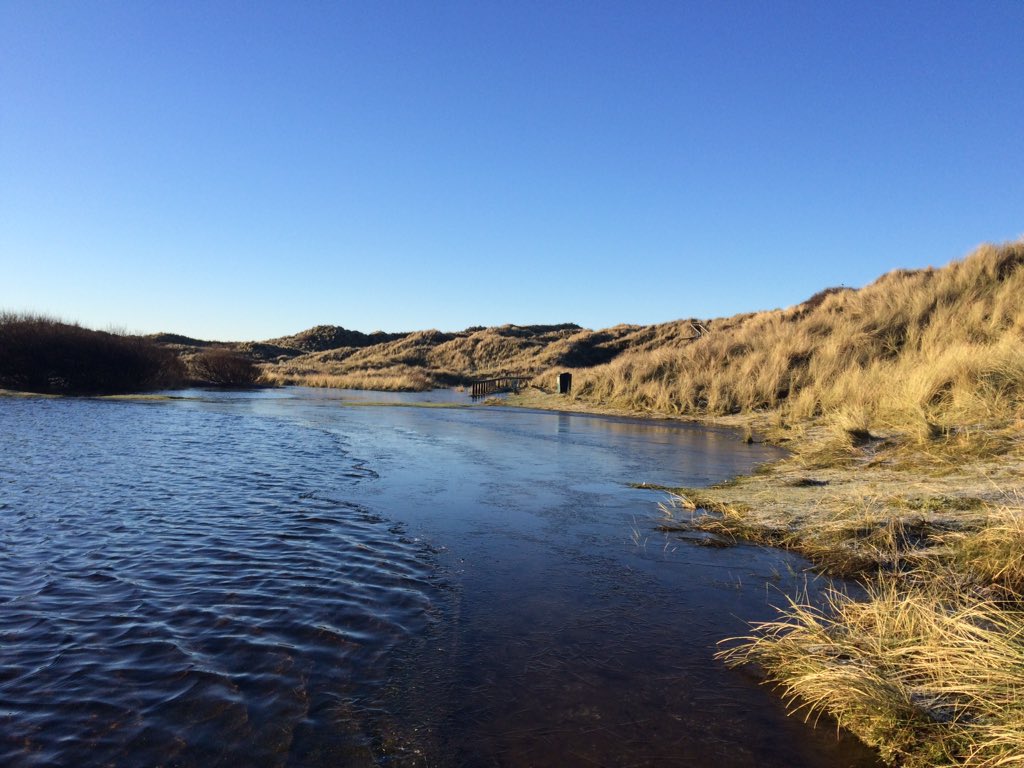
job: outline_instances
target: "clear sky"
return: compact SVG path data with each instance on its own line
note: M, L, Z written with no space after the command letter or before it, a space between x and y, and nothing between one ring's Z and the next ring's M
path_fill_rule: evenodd
M555 2L249 2L0 0L0 308L43 312L94 327L238 340L269 338L326 322L365 331L567 322L593 327L723 315L795 304L827 285L859 286L894 268L945 264L981 243L1024 236L1024 2L824 2L689 2Z

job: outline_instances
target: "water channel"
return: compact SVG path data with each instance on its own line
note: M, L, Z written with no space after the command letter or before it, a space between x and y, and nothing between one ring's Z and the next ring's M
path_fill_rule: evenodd
M477 406L460 392L395 395L290 388L250 392L176 391L172 400L0 399L0 764L7 766L704 766L855 767L876 765L872 754L825 722L814 727L786 714L785 705L748 670L729 670L713 658L719 639L738 634L808 583L806 563L789 554L750 546L710 549L655 530L662 493L631 488L633 482L694 486L724 480L776 455L764 446L745 444L733 433L672 423Z

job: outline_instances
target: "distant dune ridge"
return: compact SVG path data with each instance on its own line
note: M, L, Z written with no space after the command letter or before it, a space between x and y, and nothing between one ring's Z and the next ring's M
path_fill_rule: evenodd
M588 368L610 362L626 351L639 352L676 348L694 339L700 320L683 320L652 326L621 325L595 332L571 323L552 325L474 327L453 333L430 330L399 333L376 332L367 334L337 326L323 325L289 336L258 342L209 342L166 333L149 337L161 344L172 347L185 358L213 345L230 349L263 364L263 376L266 383L391 390L417 390L466 384L476 379L505 375L533 375L549 369Z
M647 329L634 326L619 326L599 332L590 331L573 324L518 326L510 325L491 328L474 328L452 333L430 330L399 334L377 334L355 339L358 343L312 350L282 359L265 369L265 376L275 383L300 383L318 386L360 386L383 389L419 389L466 384L474 379L510 374L531 375L551 367L591 366L612 360L628 348L641 348ZM316 336L322 338L328 335L321 326ZM307 341L307 332L294 337Z
M880 423L931 433L960 424L1007 417L1019 409L1024 389L1024 240L1002 245L984 245L963 259L937 269L891 271L862 289L828 288L793 307L709 320L688 319L647 326L621 325L595 331L572 324L471 328L458 332L364 333L326 325L267 341L225 345L261 363L263 380L269 383L402 390L461 385L475 379L508 374L533 375L535 386L550 392L558 370L575 373L572 397L578 402L620 406L628 410L677 415L719 415L769 409L796 420L828 413L840 414L848 425ZM187 357L211 343L163 334L153 338Z
M572 397L579 402L668 415L717 415L769 409L794 419L839 412L850 425L882 421L929 433L960 423L1003 417L1019 408L1024 377L1024 269L1024 241L983 246L962 260L938 269L892 271L862 289L828 288L793 307L710 320L688 319L647 326L621 325L594 331L573 324L476 327L457 332L427 330L401 333L363 332L325 324L288 336L253 342L212 342L164 332L145 339L177 354L187 369L201 351L227 350L252 360L262 383L391 390L417 390L466 384L475 379L506 375L532 375L536 387L550 392L560 370L575 373ZM0 359L0 383L9 387L58 385L66 376L58 370L31 374L13 369L30 359L9 354ZM26 318L15 335L15 315L4 315L8 337L43 342L40 318ZM163 368L174 375L138 374L138 387L150 387L182 377L179 369ZM70 338L84 340L86 330L53 321ZM106 376L79 389L91 391L103 386ZM117 390L131 387L131 381L120 381Z

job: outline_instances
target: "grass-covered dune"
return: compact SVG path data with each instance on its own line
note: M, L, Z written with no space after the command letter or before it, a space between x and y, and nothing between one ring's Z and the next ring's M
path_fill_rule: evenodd
M35 315L0 313L0 388L28 392L51 394L117 394L175 386L183 380L184 369L177 356L149 339L125 334L90 330L77 325Z
M828 415L854 432L865 433L875 428L893 428L925 438L956 435L976 424L1003 425L1019 416L1024 384L1024 242L1000 246L987 246L941 269L891 272L863 289L829 289L792 308L708 321L708 332L688 343L627 350L607 365L577 371L574 396L579 400L671 414L722 414L771 410L783 421L800 422Z
M455 332L429 331L366 334L336 326L320 326L277 339L224 345L260 363L265 380L271 383L409 390L464 384L474 379L511 374L540 376L538 384L550 387L558 370L575 371L575 402L665 414L699 416L770 410L793 422L840 412L851 427L882 423L928 434L997 415L1018 383L1024 359L1021 349L1021 242L1000 246L986 246L962 260L938 269L893 272L862 289L826 289L795 307L703 321L689 319L648 326L622 325L595 331L571 325L477 327ZM153 338L188 357L212 343L164 334Z
M596 366L614 360L626 350L641 351L668 348L684 344L695 334L694 321L686 320L655 326L622 325L595 331L572 324L520 326L474 327L452 333L433 330L398 333L363 333L329 325L318 326L296 334L263 341L237 342L210 342L167 333L149 337L174 350L186 360L209 348L227 348L260 364L264 383L330 387L412 391L469 384L472 380L509 375L533 375L552 368Z
M299 335L254 344L236 346L263 361L264 377L274 383L349 388L418 390L466 384L473 380L508 375L534 375L553 368L590 367L610 362L626 351L649 351L683 345L695 334L694 321L686 320L655 326L622 325L593 332L573 324L522 326L476 327L456 332L431 330L397 334L359 334L332 326L319 326ZM323 346L323 341L339 340L340 347ZM320 343L311 345L310 335Z
M343 337L343 346L312 350L265 367L267 379L282 383L301 383L306 385L384 389L418 389L465 384L474 379L511 374L529 374L557 364L567 365L603 362L611 359L629 344L629 335L635 329L624 326L596 334L571 324L548 326L504 326L493 328L471 328L464 331L447 333L433 330L391 335L373 334L360 338Z

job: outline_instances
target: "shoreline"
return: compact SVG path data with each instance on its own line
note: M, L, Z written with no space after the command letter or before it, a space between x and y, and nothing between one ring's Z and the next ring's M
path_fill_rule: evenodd
M730 546L744 542L792 550L806 557L820 573L855 581L864 591L855 597L835 591L821 604L796 597L776 620L753 626L747 637L723 638L718 657L730 666L756 665L787 701L792 712L810 719L825 713L878 752L886 764L924 768L935 765L984 767L1024 762L1024 611L1024 432L1019 421L983 426L921 441L895 431L886 434L831 428L823 419L799 421L787 427L767 413L713 418L674 417L684 422L742 429L790 452L787 456L759 466L751 473L705 488L661 488L671 495L659 531L677 534L707 546ZM561 400L566 396L533 394L510 398L510 405L645 418L673 417Z
M668 421L746 433L742 439L783 447L789 454L729 480L704 488L655 488L669 493L659 531L684 537L696 545L729 546L745 542L791 550L805 556L821 573L856 581L864 590L856 598L834 593L823 605L795 599L776 621L756 625L745 638L723 638L719 658L731 665L757 664L768 683L779 685L792 710L808 717L826 713L895 766L988 766L1024 763L1024 705L1017 692L1024 689L1024 608L1019 597L1024 586L1024 432L1019 421L983 426L922 440L896 431L839 430L824 419L803 419L786 425L775 411L712 417L685 416L613 406L534 390L482 401L481 405L611 417ZM118 400L174 399L144 394L113 396ZM55 397L3 390L0 397ZM458 404L426 403L426 407L470 407Z
M971 530L982 526L995 508L1024 512L1024 434L1017 428L979 430L969 438L974 443L987 437L1004 444L1002 450L968 456L965 445L913 445L894 433L850 439L811 421L788 427L773 426L770 413L702 417L633 410L566 399L559 394L510 395L496 404L542 410L680 422L703 427L746 431L748 440L786 449L787 455L756 467L753 471L707 487L667 487L662 489L674 496L673 521L665 526L677 531L703 531L715 535L717 544L730 544L740 540L798 551L827 573L843 577L864 575L902 559L939 557L945 553L946 543L928 540L928 535ZM904 527L904 534L917 534L899 546L885 550L868 541L871 528L880 525ZM846 560L830 557L841 551Z

